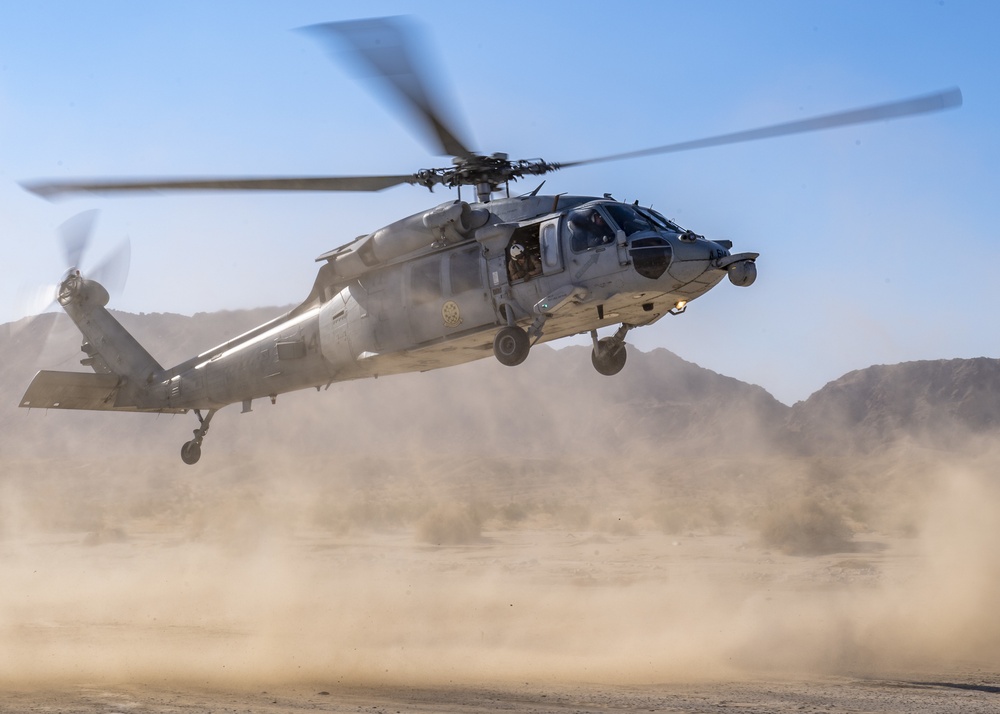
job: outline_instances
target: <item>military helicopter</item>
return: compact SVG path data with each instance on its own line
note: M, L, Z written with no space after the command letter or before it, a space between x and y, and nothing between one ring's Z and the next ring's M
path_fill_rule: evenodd
M533 345L587 332L593 338L592 364L601 375L617 375L626 363L625 337L632 330L684 312L688 304L727 278L736 286L748 287L755 281L757 252L731 252L731 241L707 239L649 208L604 196L540 195L541 185L524 195L511 196L509 182L571 167L762 139L915 115L960 106L963 98L957 88L909 99L696 140L577 161L552 163L540 159L512 160L505 153L479 154L457 135L427 90L427 79L413 62L414 30L404 18L382 18L316 25L305 30L352 58L359 68L382 83L430 132L439 153L454 157L449 167L385 176L36 181L23 186L47 198L69 193L183 190L376 191L403 184L457 189L457 198L385 226L317 257L322 266L306 299L287 313L171 368L164 368L108 313L109 291L71 265L58 287L56 299L83 334L84 364L94 372L40 371L20 401L20 407L171 413L195 412L199 424L180 452L185 464L197 463L211 422L218 409L239 402L248 413L254 400L312 387L320 390L340 381L447 367L490 356L511 367L524 363ZM476 201L465 202L460 191L467 186L475 189ZM598 329L617 325L612 336L598 337Z

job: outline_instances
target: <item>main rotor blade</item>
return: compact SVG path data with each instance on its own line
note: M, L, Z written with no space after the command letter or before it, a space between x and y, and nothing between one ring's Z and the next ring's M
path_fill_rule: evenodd
M31 192L50 199L69 193L106 193L156 191L257 190L264 191L348 191L375 192L397 185L417 182L413 174L392 176L316 177L211 178L110 180L58 181L41 180L22 183L22 187Z
M962 106L962 95L958 87L913 98L773 125L706 138L572 162L560 162L558 167L563 168L596 163L621 160L751 141L807 132L818 131L845 126L899 118L914 115L934 112Z
M336 50L337 45L348 48L347 56L352 62L361 78L374 78L390 97L400 100L431 133L436 153L469 159L474 156L455 131L453 121L446 121L443 100L432 97L429 88L433 73L419 67L416 60L420 57L428 58L429 52L420 41L418 27L404 17L389 17L320 24L302 28L306 32L322 38L331 50ZM334 41L332 48L329 43L331 37ZM341 54L333 51L335 57Z

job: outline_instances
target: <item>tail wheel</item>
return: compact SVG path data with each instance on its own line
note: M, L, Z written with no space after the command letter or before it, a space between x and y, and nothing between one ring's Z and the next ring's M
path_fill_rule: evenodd
M194 440L185 442L181 450L181 457L184 463L190 465L197 463L201 455L201 444Z
M520 328L512 326L507 326L498 331L495 337L493 345L494 353L497 359L506 366L516 366L522 363L526 358L530 349L530 341L526 332Z
M625 343L612 337L608 337L600 339L592 352L592 362L596 370L601 374L607 376L612 376L620 372L626 363L627 353Z

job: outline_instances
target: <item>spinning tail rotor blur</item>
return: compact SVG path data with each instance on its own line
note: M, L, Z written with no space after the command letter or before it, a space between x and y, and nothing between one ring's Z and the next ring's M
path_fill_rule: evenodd
M17 338L47 312L57 305L59 293L68 281L84 277L102 283L112 294L120 294L124 288L130 267L131 251L130 241L126 238L121 242L98 263L90 265L86 262L88 250L92 242L96 222L99 214L99 210L89 210L74 215L59 226L57 230L65 268L60 282L21 288L16 312L24 317L16 323L11 335ZM54 318L45 327L45 334L38 344L39 354L45 349L55 325Z

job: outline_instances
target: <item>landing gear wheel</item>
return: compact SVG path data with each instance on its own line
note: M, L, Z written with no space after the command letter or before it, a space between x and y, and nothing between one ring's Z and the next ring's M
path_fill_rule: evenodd
M193 431L194 438L183 445L181 451L181 458L185 464L192 465L198 462L201 456L201 448L203 440L208 431L210 423L217 409L210 409L207 415L202 416L200 409L193 410L199 421L199 428Z
M185 464L192 465L199 461L201 454L201 444L194 440L186 442L182 447L181 452L181 457Z
M516 366L522 363L526 358L530 349L530 341L526 332L520 328L512 326L508 326L499 330L495 337L493 345L494 353L498 361L507 366Z
M620 372L626 363L627 355L625 343L612 337L607 337L599 340L592 352L592 364L601 375L612 376Z

